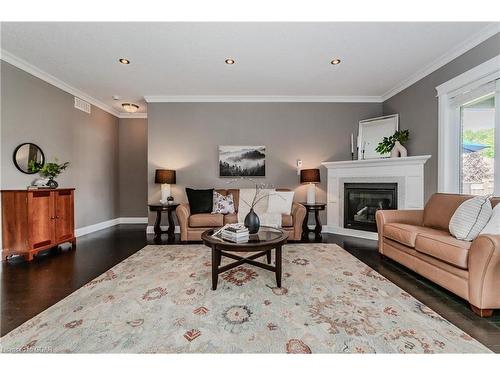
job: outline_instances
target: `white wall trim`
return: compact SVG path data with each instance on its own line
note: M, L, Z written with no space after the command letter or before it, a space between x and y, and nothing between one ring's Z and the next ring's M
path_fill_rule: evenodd
M197 96L188 95L184 96L180 95L181 96L144 96L145 101L149 103L180 102L373 102L378 103L382 102L382 98L379 96L312 96L263 96L221 96L217 95Z
M24 60L1 48L0 53L0 59L34 76L68 93L78 97L103 110L119 118L147 118L147 113L134 113L136 114L121 113L110 106L72 86L44 71Z
M121 119L134 118L139 118L144 119L148 118L148 117L147 113L120 113L118 117Z
M478 87L492 80L500 78L500 55L499 55L467 71L436 87L438 94L438 192L455 193L459 192L459 155L460 150L459 143L459 136L457 128L460 120L455 117L458 116L451 103L451 99L458 94Z
M91 233L111 227L116 225L123 224L147 224L149 218L145 217L120 217L91 225L75 229L75 236L78 237Z
M322 233L327 233L336 234L358 238L362 238L372 240L378 240L378 233L359 230L348 229L340 227L331 226L323 225L322 229Z
M396 85L381 96L383 102L422 79L453 60L491 37L500 31L500 25L496 23L486 27L466 40L461 44L443 55L425 67L406 79Z
M494 80L500 76L500 55L498 55L493 58L447 81L436 87L437 92L437 96L446 95L452 96L456 94L455 91L460 90L468 90L467 86L471 84L481 85L483 83L478 80L486 79L485 83L489 80Z

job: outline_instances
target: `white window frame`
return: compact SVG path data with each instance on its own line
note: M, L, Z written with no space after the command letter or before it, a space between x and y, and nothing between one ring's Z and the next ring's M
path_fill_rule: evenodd
M452 98L477 88L489 82L497 80L496 87L496 98L500 97L500 55L497 56L462 74L436 87L438 99L439 112L438 125L438 192L451 193L460 193L460 166L461 154L460 141L461 133L459 117L461 112L452 104ZM495 145L495 174L496 178L494 196L500 196L500 181L497 180L500 175L500 134L497 133L500 120L500 100L495 100L495 122L496 126Z

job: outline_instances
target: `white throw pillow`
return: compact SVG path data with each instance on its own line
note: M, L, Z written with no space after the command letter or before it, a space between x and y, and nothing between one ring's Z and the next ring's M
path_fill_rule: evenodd
M278 213L287 215L291 215L291 208L293 203L294 193L293 191L276 191L269 196L268 211L270 213Z
M482 231L481 230L480 234L489 234L500 235L500 204L498 204L493 208L491 217L489 221Z
M488 196L479 196L467 200L460 205L455 212L452 217L449 224L449 230L452 235L458 239L462 240L471 241L475 239L487 224L492 214L492 207Z
M243 223L245 218L248 213L250 209L250 205L255 195L255 188L242 188L240 190L238 212L238 222ZM254 211L259 217L263 214L267 212L268 208L268 202L269 200L268 195L274 193L275 189L260 189L257 199L258 201L254 208Z

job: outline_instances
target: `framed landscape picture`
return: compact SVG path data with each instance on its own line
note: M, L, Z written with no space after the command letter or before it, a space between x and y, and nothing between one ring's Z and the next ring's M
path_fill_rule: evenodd
M266 146L219 146L219 177L265 177L265 158Z

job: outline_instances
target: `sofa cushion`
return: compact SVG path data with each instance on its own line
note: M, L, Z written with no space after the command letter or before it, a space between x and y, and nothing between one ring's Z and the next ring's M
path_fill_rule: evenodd
M222 214L201 213L199 214L194 214L189 217L189 227L219 227L223 226L224 219Z
M452 194L436 193L438 194L433 194L425 206L424 211L423 226L448 231L451 218L459 206L465 201L473 197L469 195Z
M238 217L237 213L233 213L231 214L226 214L223 219L224 225L227 224L231 224L238 223Z
M459 240L444 232L442 233L418 233L415 243L415 249L420 252L463 269L468 269L468 254L471 242Z
M293 219L292 215L290 215L282 214L282 221L281 226L284 227L292 227L293 225Z
M438 234L445 233L434 229L425 227L407 224L395 223L389 223L384 225L384 237L392 240L409 247L414 248L416 239L419 233L434 233Z

